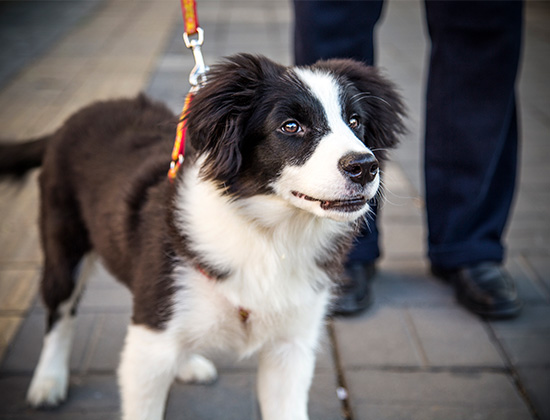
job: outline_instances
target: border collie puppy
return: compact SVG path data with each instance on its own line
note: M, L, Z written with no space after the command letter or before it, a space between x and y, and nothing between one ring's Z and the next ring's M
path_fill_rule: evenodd
M166 176L177 119L167 108L144 97L96 103L74 114L58 131L44 138L17 145L0 146L0 173L23 174L28 168L41 165L41 236L45 259L41 291L48 313L47 330L41 355L27 397L32 406L55 406L67 397L69 358L77 304L86 282L83 259L92 252L133 293L133 312L118 370L124 420L161 420L172 380L211 382L217 377L216 368L200 354L209 349L233 350L243 357L259 352L258 395L263 420L306 420L308 395L314 369L315 354L335 280L341 275L343 261L359 222L369 211L369 201L376 197L380 183L379 162L403 130L403 105L392 84L379 75L375 68L347 60L322 61L310 67L285 67L259 56L237 55L212 68L207 83L195 96L186 120L188 141L186 161L173 183Z

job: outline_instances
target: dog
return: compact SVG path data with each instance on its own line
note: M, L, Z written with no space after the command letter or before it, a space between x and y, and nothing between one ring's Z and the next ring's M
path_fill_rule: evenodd
M41 165L40 184L41 199L40 230L45 261L40 291L47 310L47 329L41 354L28 391L28 402L34 406L54 406L66 399L69 373L68 364L77 306L86 282L82 267L87 256L97 255L110 272L133 294L133 311L118 370L123 420L161 420L172 380L211 382L218 376L214 364L200 354L209 349L235 351L241 358L259 353L257 392L263 420L305 420L317 348L335 285L343 273L343 262L361 222L367 216L380 188L380 165L403 131L404 106L395 86L372 67L350 60L326 60L307 67L285 67L260 56L241 54L224 59L209 71L207 84L196 93L186 118L187 135L186 159L175 180L170 181L166 174L178 119L166 107L145 97L97 102L75 113L53 134L24 143L3 143L0 149L0 173L22 175L31 168Z

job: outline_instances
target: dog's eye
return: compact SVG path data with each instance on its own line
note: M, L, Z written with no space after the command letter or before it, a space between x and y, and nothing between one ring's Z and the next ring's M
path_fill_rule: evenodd
M288 134L296 134L302 132L303 130L299 123L293 120L292 120L285 122L281 128L281 131Z
M360 124L360 120L358 115L355 114L351 116L348 122L349 127L353 129L354 129L358 128Z

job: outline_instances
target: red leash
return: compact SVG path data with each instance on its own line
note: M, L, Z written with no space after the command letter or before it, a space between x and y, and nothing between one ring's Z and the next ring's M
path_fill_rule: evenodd
M171 158L171 162L168 177L172 182L175 178L184 160L185 147L186 127L185 119L192 99L197 90L206 83L206 73L208 69L204 62L201 49L204 39L204 31L199 27L196 5L196 0L181 0L181 5L184 24L184 30L183 37L186 47L192 50L195 61L195 65L189 76L189 81L191 88L186 97L177 127L176 136Z
M184 25L184 32L190 35L195 35L199 27L198 18L195 0L181 0L181 5L183 17Z
M190 74L189 79L191 88L186 97L177 128L176 135L168 177L173 182L184 160L186 129L186 124L185 119L191 102L198 89L206 83L206 73L208 69L204 62L201 49L204 39L204 31L199 27L196 6L196 0L180 0L181 2L184 24L184 30L183 37L186 47L192 50L195 61L195 65ZM246 324L250 316L250 311L240 306L238 308L238 315L242 324ZM208 278L213 278L202 268L197 265L197 270L202 274Z

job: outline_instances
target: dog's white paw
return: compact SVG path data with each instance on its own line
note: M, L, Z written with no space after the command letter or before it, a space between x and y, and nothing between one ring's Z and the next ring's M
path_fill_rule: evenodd
M217 379L217 372L216 368L212 362L202 356L194 354L187 358L186 358L180 366L177 373L177 379L183 382L190 383L190 382L195 383L207 384L212 383Z
M58 405L66 399L68 387L68 373L60 372L59 373L47 374L35 374L32 381L27 394L27 402L34 407L53 407Z

